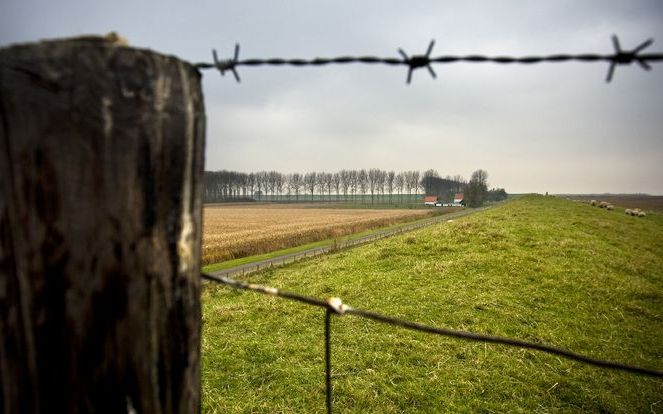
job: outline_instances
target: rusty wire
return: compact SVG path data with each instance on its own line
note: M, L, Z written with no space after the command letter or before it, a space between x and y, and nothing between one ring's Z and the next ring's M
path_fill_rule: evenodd
M410 84L413 71L420 68L426 68L434 79L436 75L431 64L446 64L462 62L471 63L520 64L554 63L575 61L580 62L609 62L606 82L612 81L616 65L629 65L635 62L645 70L651 70L650 63L663 61L663 53L652 53L646 54L640 53L653 43L653 39L648 39L632 50L623 50L616 35L612 35L614 54L598 54L594 53L574 54L556 54L544 56L526 56L516 57L510 56L456 55L446 55L431 57L435 41L431 39L426 54L409 56L404 50L397 49L402 58L369 56L344 56L329 58L315 58L309 59L293 58L289 59L281 58L255 59L239 59L240 44L235 45L233 58L223 60L219 59L216 50L213 50L213 63L198 63L194 65L200 69L218 69L222 76L228 71L233 74L237 82L241 82L237 70L237 66L318 66L334 64L346 64L357 63L366 64L403 65L408 67L406 83Z

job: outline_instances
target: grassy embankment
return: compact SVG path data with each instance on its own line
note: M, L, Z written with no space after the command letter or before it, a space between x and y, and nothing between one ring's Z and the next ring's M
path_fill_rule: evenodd
M663 369L663 216L651 214L644 218L626 216L620 208L612 212L560 199L529 196L475 215L368 245L257 274L250 280L318 297L338 296L351 305L433 325L538 341L596 356ZM345 315L332 320L332 355L335 406L336 412L601 412L655 412L663 407L663 381L655 379L590 367L537 352L438 337L408 331ZM323 311L281 299L209 285L203 290L203 408L205 412L324 412L324 386Z

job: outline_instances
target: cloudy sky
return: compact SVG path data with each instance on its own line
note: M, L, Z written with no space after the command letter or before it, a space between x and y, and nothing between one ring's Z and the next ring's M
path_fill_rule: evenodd
M524 66L460 63L434 66L439 77L434 81L426 71L415 71L411 86L405 86L405 67L354 65L305 68L239 67L242 84L212 71L205 71L203 81L208 122L206 158L207 170L231 169L240 171L277 170L284 172L335 171L344 168L377 168L399 170L435 168L442 175L469 175L478 167L488 171L490 184L515 192L585 193L590 192L644 192L663 195L663 65L654 63L652 72L644 72L639 66L618 67L612 84L605 84L607 63L573 63ZM133 45L175 55L192 62L210 61L212 47L229 58L237 41L241 44L241 58L294 57L306 58L345 55L374 55L398 58L398 47L413 55L423 53L432 38L437 41L432 55L455 54L520 55L564 53L612 53L611 34L618 34L624 48L633 48L652 36L657 42L646 51L663 52L663 2L659 0L460 1L269 1L265 0L207 1L5 0L0 8L0 45L48 38L117 31Z

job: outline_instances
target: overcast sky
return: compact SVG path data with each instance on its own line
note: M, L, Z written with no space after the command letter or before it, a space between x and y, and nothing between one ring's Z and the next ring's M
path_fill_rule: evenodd
M652 72L645 72L638 66L618 67L612 84L605 84L607 63L569 63L526 66L460 63L434 66L439 77L434 81L424 69L415 72L411 86L405 86L405 67L355 65L303 68L239 67L242 84L213 71L205 71L203 81L207 118L206 170L277 170L282 172L335 171L345 168L379 168L387 170L436 169L442 175L469 175L478 167L489 171L489 185L503 187L509 192L587 193L592 192L644 192L663 195L663 65L654 63ZM398 47L412 55L423 53L432 38L437 41L432 55L457 54L521 55L563 53L612 53L611 34L619 35L623 48L633 48L652 36L657 42L646 51L663 52L663 0L461 1L205 1L5 0L0 7L0 45L48 38L117 31L133 45L175 55L192 62L211 61L211 48L230 58L235 42L241 43L241 58L291 57L311 58L344 55L374 55L398 58Z

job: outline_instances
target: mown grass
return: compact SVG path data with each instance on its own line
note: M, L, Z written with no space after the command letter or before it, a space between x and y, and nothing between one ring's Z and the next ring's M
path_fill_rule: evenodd
M446 223L252 276L251 281L319 297L339 296L350 305L432 325L545 342L590 355L663 369L663 216L652 214L643 219L551 197L527 196L483 212ZM332 356L335 412L354 412L660 412L663 407L663 380L595 368L537 352L432 336L383 325L345 315L332 320ZM203 291L203 411L208 412L324 412L323 310L279 299L208 284Z

